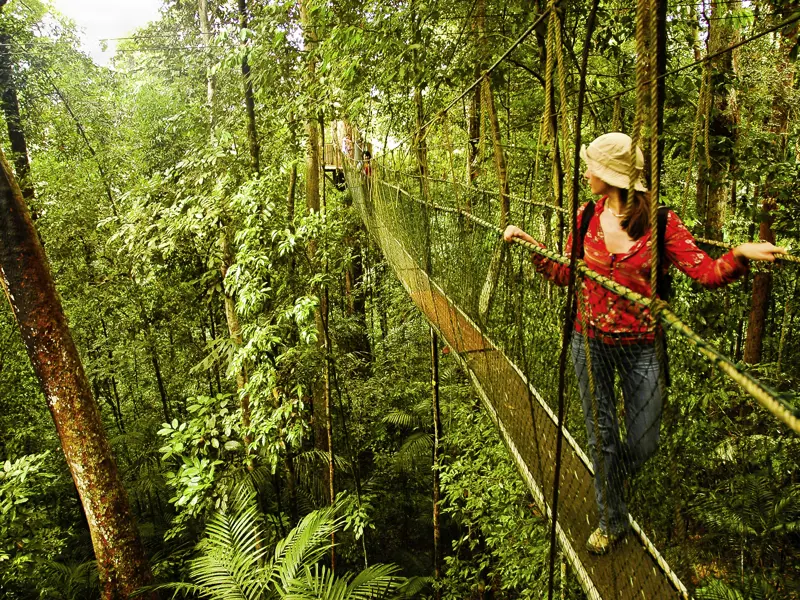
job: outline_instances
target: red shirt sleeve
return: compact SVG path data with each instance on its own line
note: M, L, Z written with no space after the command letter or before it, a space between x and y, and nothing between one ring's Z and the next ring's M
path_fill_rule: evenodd
M535 270L547 279L552 281L557 285L564 286L568 285L570 272L569 266L560 264L538 254L532 253L531 257ZM571 257L573 235L570 233L567 239L564 256ZM588 203L580 207L578 211L578 223L582 223L582 214ZM544 244L538 243L541 247L545 248Z
M667 259L681 271L705 287L712 289L726 285L736 280L747 271L749 262L747 259L735 257L732 250L715 260L698 247L692 235L674 212L670 210L667 219L664 247Z

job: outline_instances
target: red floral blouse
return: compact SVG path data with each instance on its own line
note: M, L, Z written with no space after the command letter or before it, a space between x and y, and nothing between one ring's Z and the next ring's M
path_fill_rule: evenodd
M625 343L653 341L654 329L648 309L619 296L587 278L582 288L582 296L579 301L576 331L582 331L584 322L589 325L589 335L610 343ZM650 230L637 240L629 251L623 254L611 254L607 250L599 218L604 209L606 197L602 197L597 203L584 240L584 260L590 269L646 297L651 296L650 275L650 259L651 236ZM692 235L674 212L670 210L667 218L664 248L667 260L663 261L665 271L672 265L704 286L712 289L731 283L746 272L748 265L747 259L735 257L732 250L716 260L698 248ZM537 271L559 285L568 285L569 268L534 253L532 259ZM570 256L572 240L571 234L567 242L566 255ZM579 223L586 204L579 209Z

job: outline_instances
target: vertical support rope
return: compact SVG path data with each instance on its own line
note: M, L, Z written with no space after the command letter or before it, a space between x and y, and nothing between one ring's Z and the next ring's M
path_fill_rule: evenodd
M557 146L557 133L553 127L553 116L554 112L553 99L553 82L555 45L554 40L554 31L557 21L557 13L555 9L555 0L551 0L549 10L548 29L546 43L545 98L545 104L540 132L540 136L544 143L552 142ZM553 147L552 158L551 179L554 202L555 205L559 196L557 168L556 162L558 154Z
M658 122L659 100L659 80L656 74L657 68L658 8L659 0L649 0L649 34L647 59L649 71L649 85L650 165L650 219L651 245L650 249L651 263L650 281L651 287L651 298L655 301L657 297L657 285L659 277L658 232L657 224L659 207L660 183L659 126ZM657 322L656 304L654 302L652 313L654 327Z
M560 104L559 105L562 152L564 159L564 180L567 181L571 179L571 170L568 158L570 156L569 145L569 137L570 133L566 85L566 69L564 64L563 51L563 43L561 29L562 24L559 16L555 30L555 59L558 71ZM568 190L569 214L573 213L573 206L576 196L576 188L572 186Z
M647 43L647 36L649 32L649 26L650 4L649 0L638 0L636 10L636 107L633 128L631 134L632 141L631 146L631 167L628 194L628 201L625 208L626 212L628 211L635 193L635 185L638 179L637 158L637 150L643 137L643 130L650 114L647 109L649 97L649 89L648 85L649 65Z
M558 411L556 450L553 487L553 497L551 509L552 519L550 535L550 546L548 592L548 599L553 600L556 556L556 539L561 470L562 449L563 445L566 396L566 367L572 333L574 328L577 281L578 247L573 237L570 260L570 272L564 316L564 324L562 332L562 345L559 358ZM577 233L577 204L575 200L580 182L580 163L581 129L586 90L586 79L589 51L595 26L599 0L593 0L592 7L586 22L586 32L582 52L575 129L575 138L571 189L570 194L571 220L573 232ZM562 105L566 109L566 100L562 95Z

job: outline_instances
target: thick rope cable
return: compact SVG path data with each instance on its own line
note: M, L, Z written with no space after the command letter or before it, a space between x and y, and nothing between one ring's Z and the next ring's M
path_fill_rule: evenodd
M562 335L562 345L559 358L558 405L558 429L553 486L552 521L550 536L550 558L548 588L548 599L553 600L556 553L556 536L561 470L562 449L564 434L564 420L566 412L566 382L567 360L574 323L576 296L578 289L576 265L579 259L576 237L578 231L576 198L580 180L580 148L582 120L586 90L586 78L589 50L595 26L599 0L593 0L592 7L588 16L580 69L579 89L575 128L574 156L573 175L569 192L569 204L573 237L570 260L570 274ZM563 50L561 46L560 21L555 29L555 41L559 71L562 112L566 115L566 78L563 66ZM565 141L568 134L566 127L566 119L562 119L562 134ZM568 149L565 143L565 156Z
M569 145L570 127L568 115L568 105L566 75L562 35L562 21L558 17L554 33L555 43L555 58L558 74L560 105L560 127L562 150L561 154L564 158L563 177L565 182L571 179L571 169L569 160L570 152ZM577 186L568 188L568 206L569 214L575 213L573 206L577 193ZM586 40L587 46L590 40Z
M659 98L658 87L658 78L650 76L648 85L648 100L650 135L649 145L650 155L650 220L651 242L650 252L651 262L650 282L651 286L651 295L653 299L657 298L657 286L659 278L658 226L657 228L660 194L660 169L658 115ZM658 23L658 15L657 0L645 0L648 12L647 16L647 54L640 59L646 60L648 64L649 74L656 74L656 54ZM655 320L658 315L651 315Z

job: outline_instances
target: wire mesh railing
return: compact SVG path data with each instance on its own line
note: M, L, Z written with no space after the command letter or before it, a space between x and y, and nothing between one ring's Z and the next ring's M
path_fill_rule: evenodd
M654 381L660 367L654 355L641 356L653 331L646 328L631 339L611 339L588 320L572 340L565 421L568 441L559 488L564 502L559 511L559 539L590 597L671 597L690 594L681 582L699 581L706 564L735 563L738 555L732 548L723 561L712 539L730 537L741 519L755 517L759 504L746 496L739 516L719 496L735 482L742 482L744 494L757 482L776 506L786 501L786 484L794 495L798 450L795 434L756 406L753 398L796 427L797 411L792 390L796 376L786 357L794 353L794 344L784 338L783 378L766 383L721 352L718 345L734 347L740 329L735 310L724 310L720 321L703 325L713 336L703 338L667 307L658 316L669 337L670 400ZM561 345L565 289L537 273L530 253L556 266L568 263L557 251L531 246L505 247L497 226L498 194L454 185L443 178L430 177L424 189L417 174L404 168L399 157L394 164L372 159L368 177L360 164L349 165L348 181L364 221L420 308L460 355L489 406L534 493L548 510L553 480L554 441L557 430L558 352ZM559 210L544 201L512 202L512 218L550 247L558 246ZM747 296L744 289L704 292L680 283L673 303L684 315L707 301L729 306ZM587 553L585 543L605 515L607 526L634 529L607 557ZM644 315L651 301L581 265L581 280L596 283L629 309L637 305ZM603 419L614 419L621 433L610 452L592 451ZM767 548L787 538L778 532L771 541L763 530L739 535L737 548L757 538ZM775 270L776 287L788 289L797 278L790 268ZM592 472L603 469L606 484L592 489ZM641 406L615 399L639 396ZM600 456L619 460L616 464L597 464ZM612 406L614 412L600 416L597 409ZM626 374L631 363L644 374ZM764 574L781 562L775 554L772 567L762 567ZM607 344L613 353L598 351L597 344ZM487 301L487 281L493 286Z

